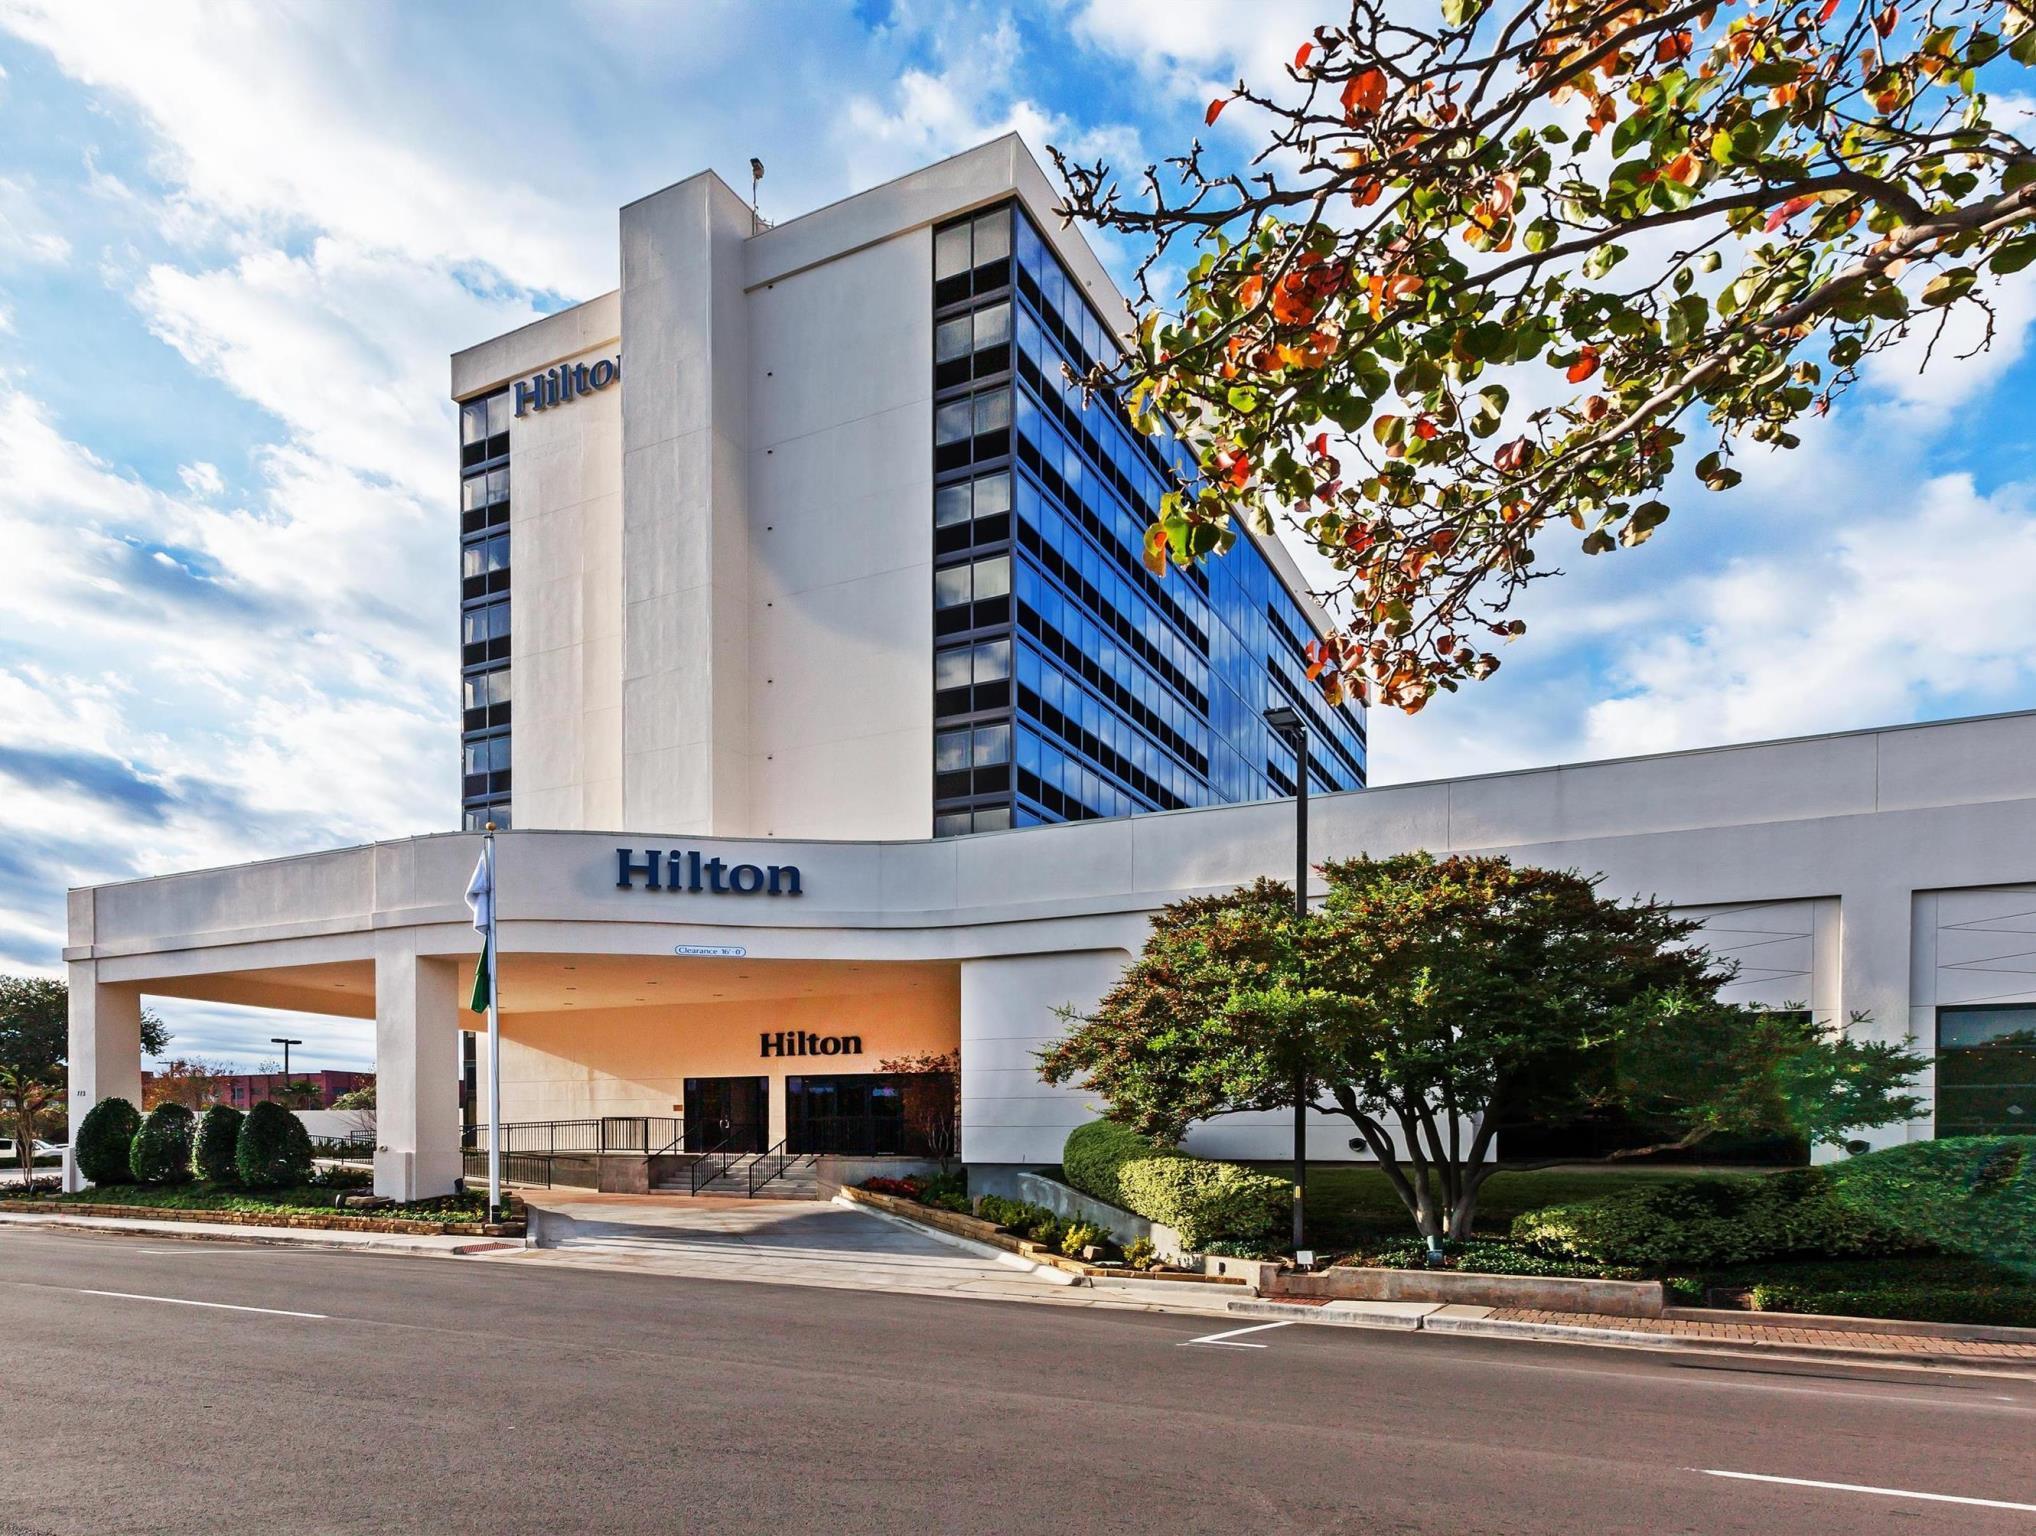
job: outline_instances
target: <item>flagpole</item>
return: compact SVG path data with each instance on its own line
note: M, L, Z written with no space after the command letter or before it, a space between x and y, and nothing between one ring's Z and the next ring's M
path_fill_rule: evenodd
M499 899L495 876L495 841L491 820L487 825L484 844L489 896L487 932L485 938L488 969L488 1031L489 1053L488 1114L489 1120L489 1221L500 1222L502 1207L501 1172L501 1097L499 1011L499 947L496 934L496 910Z

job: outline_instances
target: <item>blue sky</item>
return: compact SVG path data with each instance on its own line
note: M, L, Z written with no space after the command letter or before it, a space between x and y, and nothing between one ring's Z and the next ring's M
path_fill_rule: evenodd
M1014 127L1032 142L1139 165L1199 134L1206 101L1240 76L1264 80L1333 6L1093 0L1006 7L878 3L204 4L0 1L0 971L57 968L67 886L450 827L456 821L454 429L444 392L449 351L614 285L616 207L706 166L742 187L751 154L767 162L763 211L781 219ZM1916 375L1914 354L1893 356L1792 454L1751 461L1735 493L1691 498L1645 548L1586 562L1533 592L1530 629L1495 679L1409 720L1374 717L1377 783L2036 705L2036 493L2030 480L2036 370L2024 347L2035 303L2027 286L2003 291L1992 353ZM273 1015L166 1002L178 1051L248 1066L267 1057ZM310 1065L372 1065L365 1025L289 1020ZM1235 149L1252 124L1236 109L1209 136Z

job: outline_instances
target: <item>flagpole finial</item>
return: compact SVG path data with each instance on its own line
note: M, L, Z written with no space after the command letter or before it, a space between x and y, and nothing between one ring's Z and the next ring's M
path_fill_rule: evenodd
M491 819L484 824L484 832L492 833L497 830L496 824Z

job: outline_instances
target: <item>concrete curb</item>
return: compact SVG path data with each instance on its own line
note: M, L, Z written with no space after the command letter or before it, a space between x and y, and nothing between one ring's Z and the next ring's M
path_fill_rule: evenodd
M1233 1314L1273 1318L1307 1324L1366 1328L1402 1332L1422 1331L1427 1315L1440 1304L1349 1301L1336 1301L1319 1305L1299 1306L1274 1300L1237 1300L1229 1303L1227 1310Z
M929 1236L977 1257L985 1258L1062 1287L1082 1285L1083 1278L1007 1251L927 1224L916 1222L869 1204L853 1200L837 1194L830 1203L845 1209L858 1211L919 1234Z

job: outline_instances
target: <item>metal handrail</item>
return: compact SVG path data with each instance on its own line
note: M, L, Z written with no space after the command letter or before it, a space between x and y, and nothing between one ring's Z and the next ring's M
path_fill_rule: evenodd
M710 1183L724 1175L739 1153L724 1151L736 1137L732 1131L712 1148L702 1154L689 1171L689 1193L696 1197L703 1182ZM701 1168L718 1155L723 1157L722 1165L704 1180L700 1176Z
M754 1198L758 1190L776 1178L783 1176L792 1158L786 1150L789 1141L789 1136L756 1156L748 1170L750 1198ZM759 1179L757 1173L766 1160L774 1156L777 1160L775 1169Z

